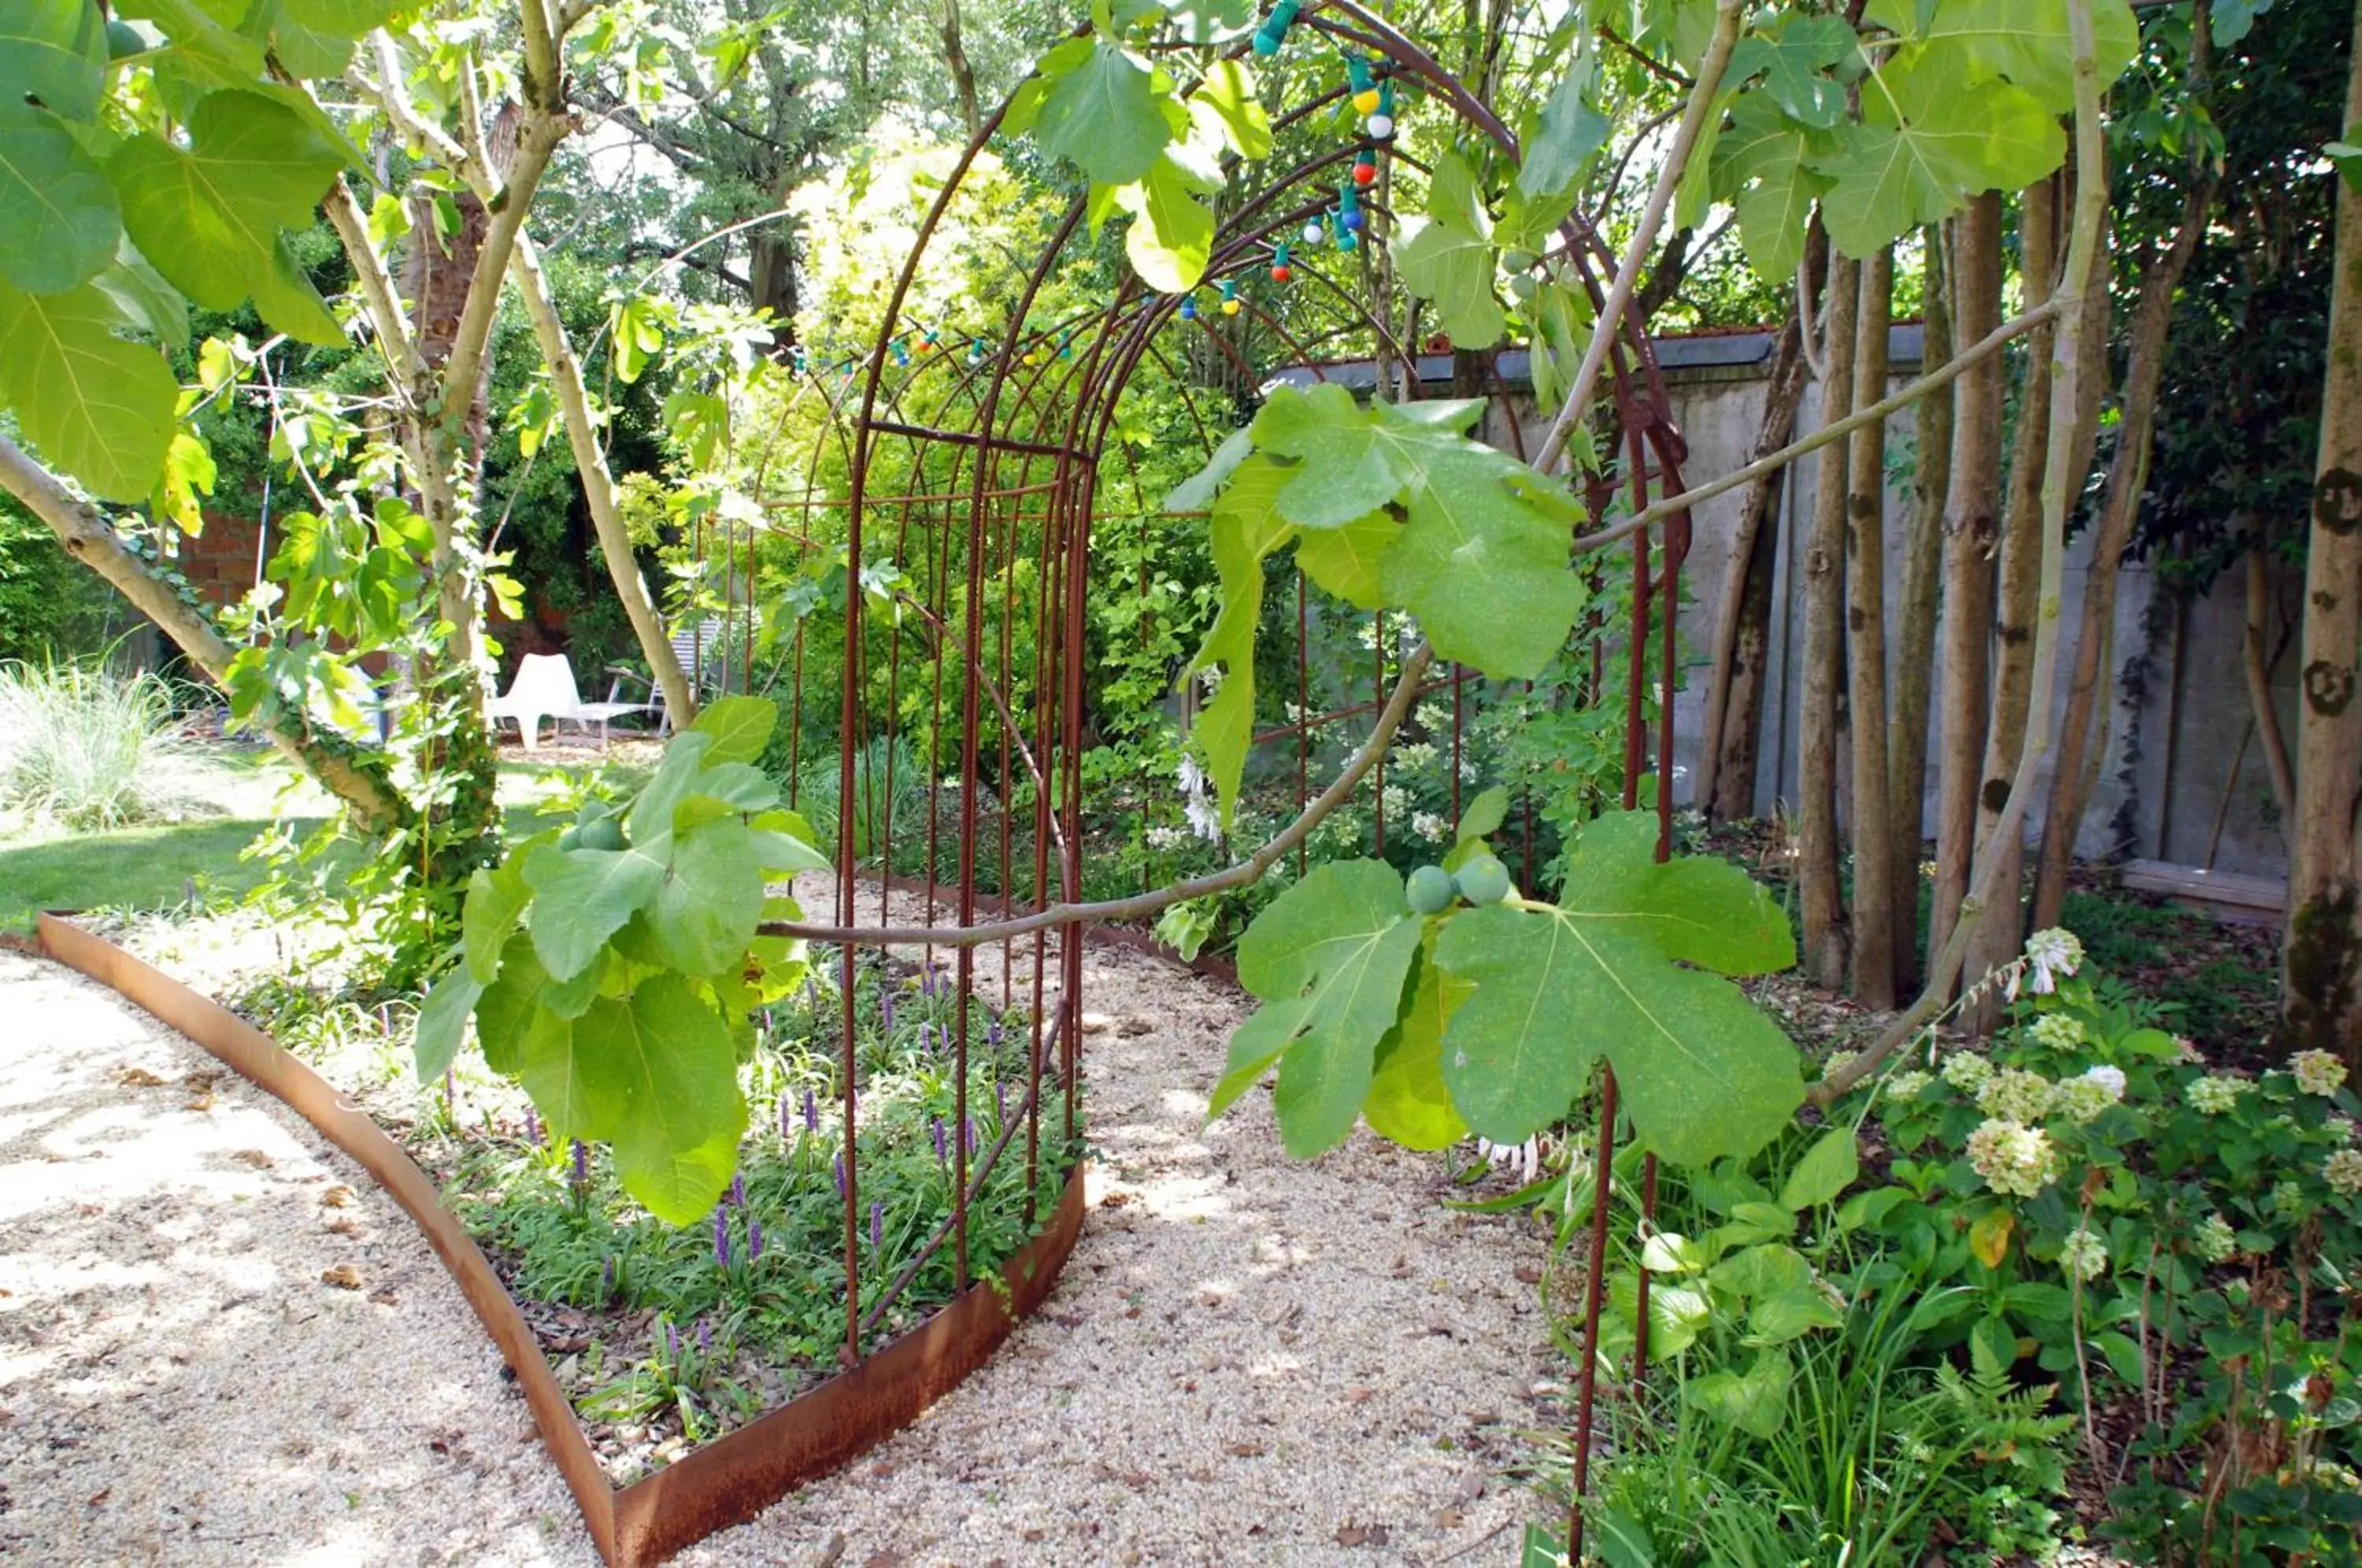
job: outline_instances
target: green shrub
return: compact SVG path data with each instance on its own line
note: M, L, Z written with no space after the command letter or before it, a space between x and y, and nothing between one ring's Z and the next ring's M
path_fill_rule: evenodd
M179 748L171 733L175 710L170 687L152 673L122 676L96 664L17 664L0 666L0 808L79 830L104 830L154 819L166 810L171 760Z

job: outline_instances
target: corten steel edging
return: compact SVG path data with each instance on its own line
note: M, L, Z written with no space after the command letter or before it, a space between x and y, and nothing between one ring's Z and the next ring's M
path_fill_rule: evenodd
M544 1441L569 1487L602 1559L616 1568L642 1568L761 1511L798 1485L833 1470L906 1426L986 1362L1016 1325L1047 1298L1079 1234L1085 1206L1086 1165L1078 1159L1044 1228L1001 1267L999 1286L975 1285L885 1348L760 1419L621 1491L612 1488L563 1390L503 1283L423 1171L389 1134L313 1070L251 1024L116 945L54 914L39 917L39 951L118 992L304 1116L325 1138L360 1165L414 1220L512 1369Z

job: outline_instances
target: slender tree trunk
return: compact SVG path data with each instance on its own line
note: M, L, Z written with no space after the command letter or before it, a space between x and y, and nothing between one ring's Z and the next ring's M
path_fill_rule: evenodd
M2146 271L2134 310L2120 421L2085 587L2081 623L2046 812L2034 893L2032 923L2036 929L2058 924L2081 821L2089 802L2090 760L2103 755L2106 717L2097 712L2097 700L2113 651L2114 623L2122 558L2135 525L2147 479L2174 296L2212 212L2214 181L2202 174L2188 193L2179 227L2167 248Z
M2029 335L2009 477L1995 612L1996 648L1990 718L1979 793L1977 842L1981 851L1993 839L2024 745L2033 680L2033 642L2038 602L2041 538L2041 503L2050 408L2054 326L2046 325ZM1979 929L1967 952L1962 979L1969 985L2014 955L2023 940L2023 831L2014 844L1994 844L1991 852L2002 857L1995 900L1981 913ZM2057 286L2058 257L2057 224L2063 177L2055 176L2024 192L2021 211L2021 288L2028 306L2047 302ZM1999 999L1985 996L1962 1013L1962 1026L1972 1035L1989 1031Z
M1760 739L1769 666L1772 602L1782 526L1782 486L1775 485L1771 494L1768 513L1757 533L1746 567L1746 591L1735 635L1729 693L1724 720L1727 741L1716 782L1716 821L1734 821L1752 814L1760 755Z
M1932 905L1928 966L1944 947L1970 887L1988 713L1989 651L1993 600L1992 554L1998 540L2000 439L2003 419L2002 361L1997 355L1971 368L1956 381L1954 442L1944 525L1942 656L1944 712L1941 720L1937 871ZM1952 225L1953 337L1959 345L1979 342L2000 323L2002 202L1997 192L1976 195Z
M2362 703L2356 701L2357 668L2362 668L2362 194L2341 180L2336 194L2335 247L2316 485L2307 558L2305 612L2300 653L2301 682L2284 981L2284 1020L2292 1044L2339 1052L2356 1071L2362 1071L2362 894L2358 894L2357 804L2362 804ZM2362 117L2362 6L2356 6L2345 124Z
M968 138L973 138L981 127L982 118L975 73L964 46L962 19L959 0L942 0L936 21L944 61L952 77L955 92Z
M1908 921L1907 938L1896 944L1895 965L1900 995L1918 989L1917 884L1922 850L1932 685L1942 556L1944 514L1952 458L1954 388L1948 383L1921 401L1915 412L1916 466L1913 515L1905 547L1901 605L1893 656L1894 700L1888 735L1888 826L1905 908L1899 912L1898 928ZM1950 290L1941 228L1930 227L1926 236L1927 264L1922 365L1941 366L1953 356Z
M1799 880L1803 929L1803 968L1814 983L1834 990L1845 984L1849 947L1841 890L1836 792L1839 693L1843 687L1847 469L1844 443L1832 443L1817 454L1816 497L1805 558L1805 661L1800 719ZM1826 287L1821 422L1825 425L1845 417L1850 409L1860 265L1832 251Z
M1741 624L1748 602L1760 596L1769 604L1769 582L1759 596L1753 576L1759 558L1776 561L1776 549L1767 556L1756 547L1776 508L1776 495L1786 476L1777 472L1765 475L1740 491L1739 511L1732 525L1726 573L1718 588L1711 641L1696 798L1715 821L1735 820L1751 813L1760 699L1751 716L1734 713ZM1773 347L1763 412L1748 462L1757 461L1788 443L1808 374L1800 300ZM1827 243L1816 226L1808 250L1807 267L1818 268ZM1721 788L1734 765L1748 775L1743 791ZM1760 691L1760 663L1753 673Z
M2293 822L2296 791L2293 772L2270 685L2270 668L2274 660L2268 645L2270 613L2268 556L2257 528L2254 546L2243 561L2245 586L2245 627L2243 640L2243 669L2254 723L2273 791L2274 801L2284 828Z
M1857 429L1847 438L1848 655L1854 882L1852 929L1855 998L1873 1009L1891 1011L1897 1000L1897 926L1904 917L1888 816L1884 522L1884 423L1877 420ZM1860 264L1852 407L1866 408L1885 396L1893 284L1892 248L1875 253Z

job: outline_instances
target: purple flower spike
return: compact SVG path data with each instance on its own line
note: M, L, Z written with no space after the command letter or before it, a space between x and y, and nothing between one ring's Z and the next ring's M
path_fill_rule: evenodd
M977 1150L978 1144L977 1126L972 1115L966 1119L964 1126L964 1133L966 1151L972 1154Z
M579 1139L574 1139L571 1145L572 1167L572 1182L578 1188L587 1187L589 1181L588 1153L586 1144Z
M538 1148L543 1143L542 1128L535 1109L529 1104L525 1110L525 1125L527 1140L531 1146Z
M778 1103L778 1129L784 1143L792 1137L792 1104L789 1098L783 1093Z
M750 1220L748 1225L748 1241L747 1256L750 1264L759 1259L763 1252L764 1235L759 1220Z
M665 1326L666 1341L669 1355L677 1361L680 1353L679 1339L677 1329L673 1324L668 1321Z
M614 1285L615 1268L613 1257L610 1255L603 1260L602 1268L601 1291L602 1298L612 1296Z
M940 1116L932 1120L932 1132L934 1151L940 1163L947 1157L947 1140L945 1124Z
M997 1109L997 1125L1004 1127L1008 1124L1007 1081L996 1079L995 1091Z
M997 1016L988 1022L988 1045L997 1051L1003 1042L1003 1024Z
M729 1195L730 1207L740 1208L745 1207L745 1188L743 1171L734 1173Z
M802 1102L802 1115L807 1131L816 1132L819 1128L815 1094L809 1087L804 1093Z
M881 1023L884 1031L890 1034L894 1026L894 1015L893 997L891 991L883 991L880 999Z
M834 1173L836 1185L841 1198L848 1196L847 1176L843 1154L840 1151L834 1157Z
M934 1031L931 1023L922 1022L920 1026L919 1040L921 1050L924 1053L931 1055L935 1051Z
M696 1325L696 1339L701 1354L710 1354L712 1348L712 1336L710 1323L707 1320L701 1318Z
M882 1248L882 1200L873 1200L870 1214L870 1238L873 1250Z
M731 1263L731 1251L727 1220L727 1205L717 1205L713 1219L713 1251L717 1267L727 1269Z

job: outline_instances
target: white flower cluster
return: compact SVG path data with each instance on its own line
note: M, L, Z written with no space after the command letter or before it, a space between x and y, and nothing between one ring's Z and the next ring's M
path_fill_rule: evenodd
M1992 1072L1975 1096L1978 1106L1989 1117L2029 1125L2042 1119L2053 1107L2054 1085L2039 1074L2022 1069L2005 1068Z
M1219 841L1220 834L1220 814L1207 789L1207 778L1194 757L1185 753L1178 766L1177 778L1183 799L1184 813L1191 832L1209 842Z
M1906 1070L1893 1075L1886 1081L1886 1089L1890 1098L1905 1099L1917 1099L1934 1080L1932 1075L1923 1071Z
M1539 1137L1529 1138L1518 1144L1498 1144L1480 1137L1475 1140L1478 1154L1496 1170L1507 1175L1516 1175L1522 1183L1531 1184L1539 1174L1542 1152Z
M1437 748L1432 743L1421 741L1410 743L1398 747L1395 753L1393 765L1407 771L1415 772L1423 770L1435 762L1439 755Z
M1422 728L1431 733L1439 733L1449 729L1451 723L1451 710L1441 701L1427 701L1419 704L1416 712L1416 720Z
M2210 1215L2197 1228L2192 1239L2192 1250L2202 1261L2210 1264L2223 1263L2237 1251L2236 1231L2218 1213Z
M1995 1193L2032 1198L2058 1176L2061 1165L2058 1153L2043 1132L2006 1119L1993 1118L1983 1122L1969 1137L1967 1150L1973 1168Z
M2323 1177L2334 1191L2345 1196L2352 1196L2362 1192L2362 1152L2350 1148L2335 1150L2327 1157L2323 1168Z
M1954 1088L1965 1094L1975 1095L1992 1075L1994 1069L1987 1058L1970 1052L1961 1052L1946 1061L1941 1070L1944 1080Z
M1184 829L1164 823L1149 828L1145 835L1146 843L1150 848L1161 853L1169 853L1177 849L1187 843L1189 835Z
M2028 1032L2036 1043L2054 1050L2068 1051L2085 1043L2088 1036L2081 1021L2068 1015L2057 1013L2047 1013L2036 1019L2029 1027Z
M2345 1080L2347 1074L2345 1065L2331 1053L2320 1050L2307 1050L2297 1053L2290 1061L2290 1068L2301 1090L2306 1093L2324 1097L2334 1095Z
M1409 794L1398 785L1387 784L1382 791L1382 803L1384 811L1388 816L1398 820L1408 812L1411 804Z
M2087 1124L2123 1099L2127 1083L2123 1070L2104 1065L2093 1066L2077 1077L2058 1082L2053 1093L2053 1110L2079 1125Z
M2108 1251L2104 1239L2085 1226L2080 1225L2063 1241L2059 1260L2060 1269L2071 1278L2094 1279L2106 1273L2109 1264Z
M1449 826L1439 813L1422 812L1416 814L1413 820L1413 831L1420 838L1430 843L1442 843L1450 834Z
M2020 985L2036 994L2049 994L2056 990L2058 979L2074 975L2084 961L2085 952L2078 937L2063 928L2055 927L2035 933L2026 941L2021 964L2014 967L2004 984L2005 994L2014 1001Z
M2250 1091L2254 1085L2247 1079L2222 1075L2209 1075L2193 1081L2185 1091L2185 1099L2191 1108L2205 1115L2217 1115L2231 1110L2241 1096Z

